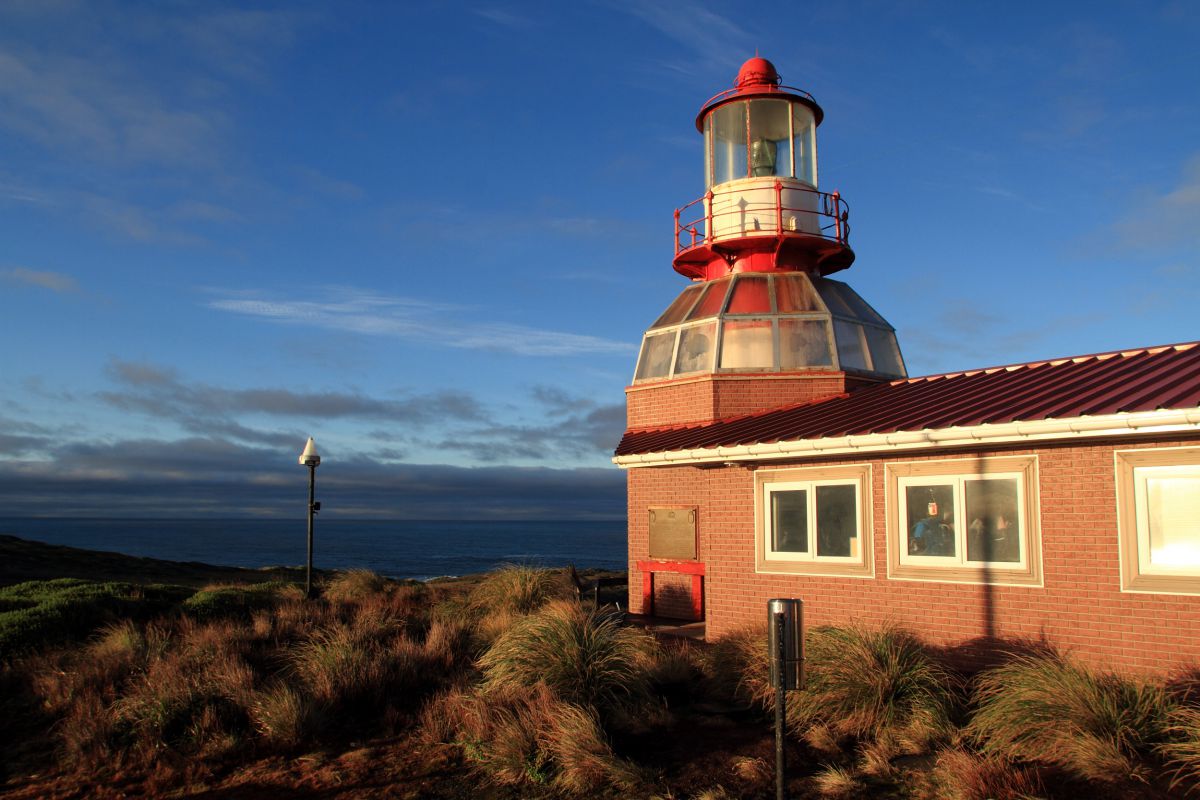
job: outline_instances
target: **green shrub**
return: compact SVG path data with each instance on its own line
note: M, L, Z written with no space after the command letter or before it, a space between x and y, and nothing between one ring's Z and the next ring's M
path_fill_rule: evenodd
M194 590L184 587L160 585L140 585L116 582L101 583L78 579L57 579L49 581L32 581L0 589L0 603L6 604L10 610L0 612L0 658L5 658L49 645L79 640L105 624L124 618L146 619L162 613L190 596Z
M1149 779L1157 770L1152 758L1154 751L1168 743L1172 703L1163 686L1121 676L1095 673L1056 654L1020 657L978 676L974 697L976 711L967 730L979 743L984 753L1055 765L1082 778L1107 782Z
M485 691L531 686L544 681L562 700L597 709L602 715L641 702L649 696L649 669L656 646L652 638L643 632L623 627L602 612L586 611L573 601L560 601L514 623L480 658L478 664L483 673Z

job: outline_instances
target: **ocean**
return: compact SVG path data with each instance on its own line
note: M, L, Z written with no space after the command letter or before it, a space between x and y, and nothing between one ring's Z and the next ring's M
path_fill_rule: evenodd
M573 562L576 566L622 570L627 568L626 528L623 521L436 521L323 519L318 516L314 528L314 567L320 569L369 569L387 577L424 579L484 572L507 562L559 568ZM244 567L304 565L306 555L306 521L277 519L156 519L0 518L0 533L47 543L161 559Z

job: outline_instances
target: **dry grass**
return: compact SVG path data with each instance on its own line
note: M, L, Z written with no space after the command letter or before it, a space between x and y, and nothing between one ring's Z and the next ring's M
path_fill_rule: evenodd
M1172 777L1172 787L1183 786L1190 792L1200 791L1200 707L1190 705L1175 709L1169 717L1167 731L1169 739L1159 747L1159 753L1164 759Z
M523 615L532 613L553 600L568 599L574 595L574 591L559 572L522 565L505 565L487 575L470 593L467 604L469 609L478 617L508 614Z
M1017 658L978 677L975 695L977 709L968 728L986 754L1056 765L1082 778L1109 783L1150 780L1158 770L1152 754L1170 741L1168 730L1173 704L1162 685L1119 676L1096 673L1053 654Z
M708 650L705 671L709 679L710 687L717 695L766 706L775 692L769 684L769 668L770 662L767 639L767 629L765 624L745 628L726 635L716 640Z
M1012 762L994 755L983 755L960 749L950 749L939 754L932 776L934 797L940 800L1029 800L1043 796L1043 788L1035 772L1027 767L1016 766Z
M355 569L338 573L322 586L322 598L335 602L356 601L375 597L385 594L394 584L370 570L362 569Z
M649 696L649 670L656 648L655 641L645 633L620 626L616 621L597 612L585 610L574 601L558 601L515 623L477 662L484 675L483 689L491 692L546 683L562 700L595 709L603 715L644 702Z
M853 770L846 767L834 765L827 765L817 772L812 779L814 787L819 795L826 798L846 799L860 797L865 794L866 787Z

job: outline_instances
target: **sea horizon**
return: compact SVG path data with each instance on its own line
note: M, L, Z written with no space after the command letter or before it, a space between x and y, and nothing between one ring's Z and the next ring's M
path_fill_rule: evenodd
M624 519L582 520L499 520L359 519L318 517L314 526L314 567L321 569L368 569L390 578L427 579L485 572L508 562L558 568L572 563L581 568L627 570L626 529ZM271 517L87 517L25 516L0 518L0 533L52 544L166 560L252 568L302 565L306 556L306 519Z

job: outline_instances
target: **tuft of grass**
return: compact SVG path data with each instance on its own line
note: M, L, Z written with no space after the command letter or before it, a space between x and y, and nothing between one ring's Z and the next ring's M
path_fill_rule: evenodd
M257 693L250 714L255 727L263 738L269 743L286 748L296 747L316 734L327 724L326 711L324 704L284 683L278 683Z
M469 610L479 617L508 614L523 615L532 613L553 600L567 599L572 596L572 591L559 573L550 570L524 565L505 565L490 573L470 592L467 603Z
M634 793L644 783L645 775L636 765L615 755L594 712L569 703L558 703L538 731L537 743L540 753L554 767L551 786L570 795L586 795L599 786L614 787L626 793Z
M1113 783L1150 780L1157 770L1152 754L1168 743L1170 720L1174 706L1163 686L1127 677L1093 672L1056 654L1019 657L978 677L974 696L976 711L967 729L985 754L1052 764L1085 779Z
M570 601L550 603L542 610L518 621L497 639L477 662L484 676L483 689L490 692L544 683L565 701L595 708L603 715L636 705L649 697L649 669L655 650L655 642L647 634L620 626L615 620L593 610L589 611Z
M379 596L387 593L392 583L374 572L366 569L354 569L338 573L324 585L321 596L330 601L355 601Z
M1174 709L1169 716L1167 731L1170 739L1159 746L1158 751L1165 761L1172 777L1171 788L1181 785L1186 786L1189 792L1200 789L1200 707L1189 705Z
M205 621L229 618L251 619L255 612L276 605L281 598L294 594L298 590L291 584L279 580L257 584L245 585L213 585L202 588L183 603L182 610L194 619Z
M960 686L957 677L933 658L925 646L908 632L888 627L880 629L852 628L817 628L806 636L806 691L788 693L787 720L790 730L803 737L810 733L824 738L850 737L861 742L885 742L894 752L913 754L926 752L933 743L947 739L954 731L952 716ZM774 694L769 691L762 699L768 707L773 707ZM753 685L766 685L764 676Z
M769 661L767 628L764 624L742 628L716 639L708 650L706 670L712 690L719 696L736 699L746 703L767 704L775 692L769 684Z
M940 800L1029 800L1043 796L1044 790L1035 772L1029 768L1017 766L1006 759L995 755L983 755L960 749L950 749L939 754L932 776L934 796Z
M829 798L846 799L860 797L866 793L866 785L852 769L837 765L826 765L813 776L812 780L818 794L822 797Z

